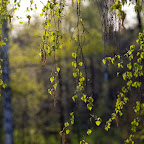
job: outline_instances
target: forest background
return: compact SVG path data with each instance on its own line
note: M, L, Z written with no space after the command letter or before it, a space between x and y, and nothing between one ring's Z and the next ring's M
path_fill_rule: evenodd
M118 73L120 76L126 69L119 69L109 64L105 66L101 61L107 56L124 55L132 44L136 44L136 40L139 32L142 32L144 20L143 19L143 11L139 12L135 12L135 18L131 21L126 19L124 26L120 26L114 15L110 15L107 20L106 32L103 30L105 26L103 22L104 18L102 11L105 8L96 1L83 1L81 4L81 17L86 30L84 38L83 53L86 63L87 82L86 91L87 89L87 94L92 96L94 100L94 108L91 112L85 107L85 103L80 100L80 97L75 104L72 98L77 84L73 76L73 70L72 66L73 59L71 55L77 50L77 45L75 37L75 28L77 23L76 19L77 15L75 3L68 6L62 21L61 20L62 26L61 27L63 35L61 42L63 44L62 49L56 51L56 58L49 57L42 59L40 49L41 49L42 37L44 30L41 24L44 20L35 14L32 20L27 19L27 22L22 23L22 19L9 19L8 24L9 29L14 28L13 31L9 31L9 50L8 54L9 58L10 78L10 85L12 96L13 128L14 128L13 135L15 144L56 144L61 143L61 137L59 133L63 128L66 121L69 121L71 116L69 115L76 107L75 122L71 129L70 134L66 136L66 143L71 144L78 144L83 138L90 144L119 144L124 142L131 133L131 123L135 116L134 111L130 108L135 106L135 100L139 97L139 93L135 90L129 93L129 102L125 107L123 111L124 115L117 120L120 122L114 121L112 124L111 128L108 132L104 130L105 123L109 118L114 110L118 92L124 83L122 77L117 77ZM58 82L56 94L56 99L48 93L48 89L52 86L51 79L55 63L60 69L58 76ZM4 117L3 112L3 97L1 97L0 106L0 143L5 144L5 135L3 127L3 121ZM135 136L135 143L140 144L144 143L144 123L142 122ZM102 119L101 125L98 127L89 121L90 116L95 114ZM90 136L87 131L93 127L93 132ZM22 25L14 24L15 21L19 21ZM83 67L81 72L85 73L85 68ZM107 40L104 42L106 34ZM129 23L135 23L130 25Z

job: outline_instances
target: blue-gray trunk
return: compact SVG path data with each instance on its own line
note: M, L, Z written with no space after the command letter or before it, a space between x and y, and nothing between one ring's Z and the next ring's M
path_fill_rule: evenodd
M2 30L3 34L3 39L7 39L8 40L4 42L7 44L4 45L2 49L2 54L1 52L3 61L2 64L2 71L3 69L2 78L4 83L7 84L7 87L3 89L2 88L3 103L4 109L3 107L4 111L4 119L3 124L4 124L5 140L5 144L13 144L13 124L12 107L11 100L12 94L11 96L10 82L9 73L10 75L9 66L8 51L9 47L8 38L8 33L7 20L3 20Z

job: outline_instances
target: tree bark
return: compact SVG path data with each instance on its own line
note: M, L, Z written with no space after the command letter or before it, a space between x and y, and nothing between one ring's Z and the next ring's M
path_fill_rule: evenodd
M138 28L141 32L142 30L142 20L140 14L140 10L137 10L137 16L138 24ZM136 4L137 2L139 0L136 0Z
M11 100L12 96L10 86L10 82L9 73L10 75L9 67L8 50L9 49L8 34L7 20L4 19L3 22L2 27L3 39L7 39L8 40L4 40L5 44L2 49L2 54L1 52L3 61L2 64L2 68L3 74L2 72L2 77L4 84L7 84L6 88L3 88L2 91L4 111L4 118L3 122L5 135L5 144L13 144L13 124L12 107Z
M61 74L61 70L58 75L59 83L59 99L58 103L60 112L60 117L59 121L60 119L61 131L64 127L64 121L65 123L64 115L64 111L63 98L63 87L62 89L63 86Z

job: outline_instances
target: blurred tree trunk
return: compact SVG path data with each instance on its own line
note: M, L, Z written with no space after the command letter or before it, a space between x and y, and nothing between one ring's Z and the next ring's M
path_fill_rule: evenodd
M103 15L103 20L104 34L103 32L104 38L104 52L103 56L105 59L106 55L106 50L108 46L108 7L109 1L106 1L104 0ZM105 101L105 106L107 111L108 97L108 69L107 62L104 66L104 76L103 80L104 78L103 89L103 94Z
M65 123L64 114L64 104L63 100L64 102L63 95L63 85L62 81L61 70L58 75L59 81L59 99L58 103L60 112L60 119L61 131L64 127L64 121ZM61 66L60 65L60 67L61 67Z
M94 99L95 100L96 100L95 91L95 72L94 67L93 56L91 56L90 59L90 65L91 79L91 87L92 95Z
M64 90L65 94L64 97L65 95L64 100L64 112L65 114L64 113L65 121L66 123L69 119L69 110L68 112L69 108L69 96L70 92L69 85L69 78L68 80L70 70L69 69L66 65L67 65L68 61L68 60L66 57L64 60L64 65L67 67L62 67L65 69L65 73L62 75L67 75L66 79L63 81L65 81L64 84ZM66 139L66 143L71 144L71 139L69 135L67 135Z
M4 136L2 126L3 128L3 105L1 99L0 100L0 129L1 127L0 132L0 144L3 144L4 142Z
M138 28L141 32L143 30L142 27L142 21L140 13L140 10L137 10L137 16L138 24ZM136 4L138 1L139 0L136 0Z
M109 40L108 36L109 36L108 30L109 26L108 28L109 23L108 22L108 14L109 6L111 5L111 1L109 0L96 0L96 3L95 3L99 10L99 12L102 17L102 21L103 31L104 29L103 33L104 47L103 59L104 58L106 57L106 49L108 46L108 38ZM107 99L108 89L107 80L108 82L108 77L107 64L105 64L104 67L104 72L103 81L104 79L103 86L103 90L104 94L102 95L106 98L104 99Z
M9 73L10 75L9 66L8 51L9 47L8 38L8 34L7 19L4 19L3 22L2 26L3 38L5 42L5 44L2 49L2 60L3 58L2 69L3 73L2 74L2 78L4 83L7 84L6 88L4 88L2 89L3 101L4 109L3 107L4 111L4 124L5 140L5 144L13 144L13 122L12 109L11 100L12 94L11 96L10 82Z

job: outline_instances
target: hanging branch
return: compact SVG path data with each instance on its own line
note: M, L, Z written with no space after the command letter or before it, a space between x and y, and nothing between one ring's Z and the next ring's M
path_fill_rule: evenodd
M41 45L41 50L40 54L42 61L45 66L46 62L46 59L47 55L50 56L53 54L55 66L54 67L52 75L50 79L50 81L53 85L53 88L47 90L53 96L54 100L54 106L56 106L56 92L58 81L57 81L59 70L60 72L60 68L56 66L56 50L60 49L62 48L62 44L59 42L62 37L62 36L60 33L60 24L62 17L63 11L64 13L65 2L64 0L60 0L58 3L56 0L52 1L54 2L48 1L46 5L44 5L41 16L43 16L45 17L45 21L43 22L43 26L45 31L43 37L43 42Z

